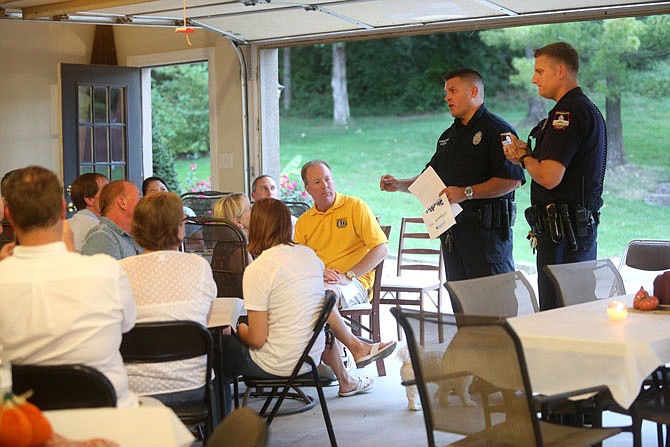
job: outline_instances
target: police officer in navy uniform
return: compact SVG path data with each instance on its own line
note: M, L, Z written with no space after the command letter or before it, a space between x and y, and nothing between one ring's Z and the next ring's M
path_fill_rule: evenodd
M525 180L522 169L506 160L501 140L516 132L506 121L488 111L484 104L484 86L482 76L474 70L465 68L450 72L445 77L445 98L455 122L439 137L436 151L426 167L432 166L447 187L440 194L446 194L450 203L459 203L464 210L456 217L456 224L441 236L447 280L453 281L481 277L514 271L512 229L515 212L514 192ZM402 179L386 174L381 177L380 188L384 191L406 191L415 178Z
M596 259L597 235L606 162L607 147L605 122L600 112L578 86L579 55L575 48L563 41L542 47L534 52L535 60L533 83L537 85L539 94L544 97L556 101L555 107L549 112L548 117L531 131L528 144L513 138L512 144L505 147L507 159L524 167L532 178L531 191L531 206L525 213L531 227L530 241L536 241L539 298L541 310L553 309L559 305L554 289L543 269L545 265L570 263ZM532 139L536 145L532 151Z

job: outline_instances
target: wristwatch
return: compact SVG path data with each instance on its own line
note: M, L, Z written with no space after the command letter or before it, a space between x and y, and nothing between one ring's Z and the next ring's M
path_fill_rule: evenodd
M350 270L346 272L345 275L348 279L352 281L356 278L356 273L351 270Z
M471 186L467 186L464 190L467 200L469 200L473 199L474 192L472 187Z

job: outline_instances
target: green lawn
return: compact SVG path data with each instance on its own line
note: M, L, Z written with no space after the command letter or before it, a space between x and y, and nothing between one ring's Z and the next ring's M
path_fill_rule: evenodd
M348 127L334 127L328 119L311 119L283 118L281 122L281 161L282 167L298 155L305 161L315 158L325 159L331 164L338 190L364 199L380 217L382 224L392 225L391 250L397 250L397 232L401 217L405 215L421 215L421 205L409 194L380 192L378 184L381 174L390 173L400 177L409 177L418 174L434 152L437 137L453 121L447 112L427 115L404 117L377 117L355 118ZM670 182L670 140L666 137L670 132L670 120L659 118L670 115L670 100L662 98L652 102L626 97L623 104L631 107L623 112L625 142L629 161L634 164L606 177L606 192L599 238L599 257L617 256L621 253L626 242L633 238L669 238L670 208L646 205L640 192L654 190L657 182ZM517 261L534 262L526 240L527 226L521 214L515 227L515 257ZM513 124L522 120L525 112L499 110L492 106L492 111L501 115ZM529 183L517 191L517 201L520 211L529 205ZM529 128L519 128L518 132L523 139L528 134ZM654 122L654 131L650 132L650 122Z
M409 177L418 174L434 152L437 137L453 121L447 112L407 117L375 117L355 118L348 127L334 127L328 119L282 118L281 123L281 161L282 169L298 155L303 162L317 157L327 160L333 168L337 190L363 198L380 218L382 224L391 225L391 251L396 252L399 223L402 216L419 215L422 210L418 201L408 194L380 192L378 184L381 174L390 173L400 177ZM623 99L624 138L629 165L607 173L605 184L606 191L599 237L599 258L620 255L626 242L634 238L670 238L670 208L644 204L644 194L655 191L657 183L670 183L670 119L670 98L657 98L654 102L630 95ZM522 210L529 205L529 182L517 191L517 202L520 213L514 232L516 261L533 262L534 258L525 239L528 228L523 218ZM175 165L185 190L188 175L193 179L206 179L210 176L208 156L195 160L178 160ZM525 108L505 110L494 104L490 109L515 125L524 118ZM522 139L528 134L529 126L517 128ZM295 172L291 180L299 180L299 175ZM195 172L189 168L192 164L196 165Z

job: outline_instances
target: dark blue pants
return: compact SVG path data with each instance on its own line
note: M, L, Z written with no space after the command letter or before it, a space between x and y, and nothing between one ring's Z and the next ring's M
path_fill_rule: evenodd
M513 241L511 229L507 239L502 238L501 229L483 229L478 212L464 210L457 217L457 223L449 231L452 236L451 251L446 243L446 235L441 236L443 257L444 255L446 277L448 281L454 281L489 276L514 271L513 248Z
M553 285L543 269L544 265L563 264L593 260L596 260L597 250L597 228L594 224L589 230L587 236L581 238L577 238L578 251L571 251L569 244L565 241L559 244L553 243L550 237L544 235L538 238L537 253L537 258L536 262L538 275L538 286L540 310L547 310L559 307L558 299Z

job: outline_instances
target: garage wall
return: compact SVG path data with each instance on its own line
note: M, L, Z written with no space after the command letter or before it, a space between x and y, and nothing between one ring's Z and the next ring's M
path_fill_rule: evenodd
M60 106L58 76L58 63L84 64L89 62L95 30L94 26L44 23L17 23L3 22L0 31L0 109L0 176L9 170L31 164L39 164L62 173L62 156L60 137ZM210 112L214 118L211 133L214 188L229 191L245 191L245 144L243 120L242 86L240 65L235 50L227 40L210 32L198 30L191 38L194 47L188 47L183 36L175 33L172 28L144 28L121 26L115 28L117 58L120 65L124 65L129 58L166 53L173 53L193 48L212 48L214 65L211 69L214 77L210 82ZM233 162L230 166L220 162L222 154L230 154Z

